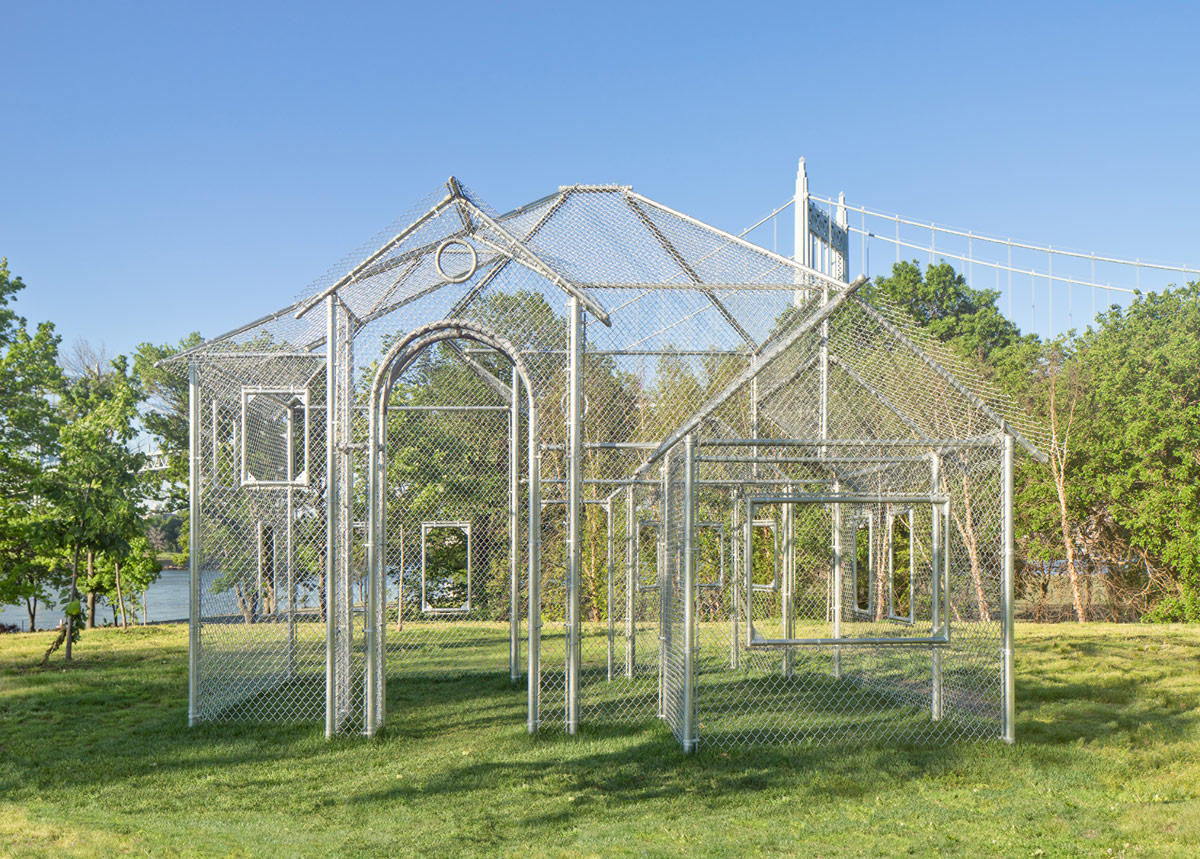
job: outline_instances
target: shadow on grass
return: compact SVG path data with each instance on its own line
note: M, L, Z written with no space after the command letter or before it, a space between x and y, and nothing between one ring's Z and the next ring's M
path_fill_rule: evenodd
M704 745L695 756L685 757L664 723L653 720L624 725L585 725L577 737L566 737L553 723L534 738L525 734L525 685L511 683L506 673L478 673L453 677L389 678L388 723L373 742L354 735L326 741L319 721L285 725L229 722L186 727L186 675L175 651L156 650L149 644L126 653L84 658L68 671L4 670L0 709L0 793L58 788L68 779L78 791L119 782L137 783L151 772L203 779L226 768L241 768L240 785L280 785L272 764L302 762L306 778L390 760L399 767L424 756L410 781L384 781L365 788L348 788L347 803L369 805L470 794L483 804L491 794L571 797L574 810L598 803L686 796L700 805L727 803L729 796L776 789L784 782L797 803L869 796L881 788L952 771L969 758L1010 756L997 741L956 745L794 745L728 749ZM1200 719L1193 697L1152 686L1110 665L1106 674L1087 673L1088 682L1057 682L1066 672L1027 672L1018 681L1018 745L1045 761L1071 757L1070 743L1135 742L1147 729L1161 739L1193 736ZM528 822L563 822L570 816L570 809L532 812Z

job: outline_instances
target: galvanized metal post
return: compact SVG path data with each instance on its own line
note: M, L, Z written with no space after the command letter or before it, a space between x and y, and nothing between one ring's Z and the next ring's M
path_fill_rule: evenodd
M790 503L783 505L781 524L784 530L783 553L783 566L781 588L782 625L784 637L790 639L795 637L794 595L796 554L795 550L794 505ZM783 676L790 677L794 669L794 655L792 647L786 647L783 652L782 671ZM787 484L787 494L791 494L794 486Z
M626 522L625 597L625 676L630 679L634 677L636 664L636 639L637 631L636 618L637 594L639 566L640 532L636 515L634 491L634 487L630 484L626 489Z
M515 364L512 371L512 400L510 414L509 441L510 477L509 496L510 566L510 680L515 683L520 678L519 649L520 604L519 595L520 536L519 519L520 489L519 485L520 467L520 399L521 381Z
M326 520L325 557L326 567L325 605L326 625L326 738L332 737L335 733L336 651L335 643L337 623L337 533L338 511L337 440L337 422L336 393L338 385L337 348L338 333L336 297L331 295L326 298L327 314L326 357L326 500L325 510Z
M295 516L294 505L294 493L293 486L289 485L286 492L286 552L288 607L287 616L288 627L287 656L288 671L289 677L294 677L296 673L296 633L295 622L297 607L297 603L295 587L295 557L293 525Z
M1004 570L1003 574L1004 626L1003 630L1004 646L1003 660L1004 672L1004 741L1010 744L1015 743L1015 630L1014 626L1015 596L1014 562L1015 556L1014 523L1014 440L1011 434L1006 433L1003 437L1003 513L1004 521L1003 534Z
M607 535L607 593L606 604L607 626L607 680L611 682L613 678L615 640L615 631L613 611L613 605L615 597L614 580L614 544L612 498L608 497L605 504Z
M833 600L832 610L833 618L833 637L839 640L842 636L843 576L842 534L842 513L841 504L835 503L833 507L832 522L832 542L833 546L832 573L833 580L832 584ZM834 677L840 679L842 675L841 647L835 645L833 649L832 668ZM836 496L840 491L840 483L834 480L833 492Z
M201 549L200 530L200 401L201 397L198 366L193 359L189 364L189 602L189 644L188 725L193 726L199 722L199 678L201 655L200 620L200 597L201 593L200 570Z
M659 529L656 550L656 582L659 594L659 642L658 665L658 717L666 719L666 660L670 650L671 630L669 619L669 601L670 586L665 555L666 537L669 527L671 511L670 498L669 465L672 454L668 452L663 458L661 469L662 486L660 511L661 525Z
M737 501L737 495L735 491L733 498L732 526L730 536L731 572L730 585L730 668L737 670L740 666L740 649L737 636L740 613L740 602L739 591L740 573L742 560L741 555L737 550L737 537L739 533L739 514L740 506Z
M566 628L566 732L572 736L578 730L580 679L580 585L582 541L582 473L583 439L582 410L584 363L584 329L581 303L573 294L568 300L569 326L568 463L568 542Z
M684 439L685 470L684 479L684 547L683 568L684 634L683 708L682 719L683 750L688 753L694 752L697 744L695 728L696 696L696 679L695 656L696 641L694 545L695 513L694 486L695 472L693 435L689 434Z
M942 522L944 511L935 506L931 510L931 537L932 541L931 562L931 615L935 630L941 625L941 595L948 572L947 557L943 550ZM940 647L931 647L931 717L933 721L941 721L943 713L943 690L942 651ZM937 494L940 490L941 472L941 456L936 451L931 453L931 494Z
M540 634L542 617L540 592L541 576L541 503L540 480L540 450L533 392L527 388L528 412L529 416L527 429L528 439L528 602L527 623L528 645L527 708L527 731L535 734L540 723Z
M368 502L367 517L367 565L366 578L367 602L364 626L364 634L366 662L365 693L365 734L370 737L376 734L379 705L378 687L380 668L378 661L378 636L382 631L375 615L378 607L377 584L382 581L382 566L377 545L380 533L377 522L376 505L382 494L378 491L379 479L379 452L376 434L379 417L386 414L381 405L373 403L368 414L367 457Z

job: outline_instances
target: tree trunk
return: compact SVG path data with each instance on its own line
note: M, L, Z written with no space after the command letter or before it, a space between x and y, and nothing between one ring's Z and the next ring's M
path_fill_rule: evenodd
M590 563L581 565L585 574L586 583L589 597L587 609L588 621L597 622L601 619L598 610L598 597L596 572L598 548L597 543L599 526L597 516L587 516L588 543L590 559Z
M29 631L33 631L35 627L35 623L37 608L37 598L26 598L26 605L27 611L29 618Z
M87 554L87 564L88 590L87 596L88 616L86 624L86 628L91 629L95 627L95 617L96 595L93 582L94 572L94 561L95 555L94 551L89 550Z
M241 583L235 583L234 589L238 605L246 624L254 624L254 607L249 596L244 590Z
M1066 556L1067 568L1077 620L1080 624L1086 622L1087 617L1083 604L1078 572L1075 561L1074 542L1071 538L1065 492L1065 472L1061 462L1055 457L1052 461L1053 474L1059 503L1061 532Z
M120 621L122 629L127 629L127 624L124 601L123 600L118 562L114 562L114 569L115 581L118 599L120 617Z
M888 615L888 570L887 566L888 544L885 528L889 507L885 506L881 514L874 514L875 524L874 532L882 537L876 540L876 546L872 547L872 553L875 558L875 569L876 573L874 585L876 593L875 600L875 620L882 620Z
M78 572L80 553L81 549L77 541L74 550L72 566L71 587L69 602L77 601L79 597L78 584ZM72 660L72 640L74 628L74 615L68 615L64 658L68 662Z
M990 612L982 581L982 571L977 538L975 532L970 490L967 476L963 475L962 479L964 495L963 514L961 518L956 511L952 513L957 528L965 543L968 553L973 584L980 618L986 622L990 622Z

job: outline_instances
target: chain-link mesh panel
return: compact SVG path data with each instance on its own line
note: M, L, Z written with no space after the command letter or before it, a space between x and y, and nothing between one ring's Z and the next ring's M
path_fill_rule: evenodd
M396 383L387 406L385 454L386 488L384 583L386 611L386 662L389 676L398 681L417 676L452 676L510 672L510 626L512 602L510 404L481 379L480 371L508 381L511 398L511 363L493 351L466 341L449 341L428 349Z
M198 457L200 522L199 655L197 717L204 720L296 721L320 718L324 710L325 636L325 521L323 508L325 403L324 359L321 355L283 356L216 359L198 370Z
M724 745L770 742L848 743L866 740L932 742L999 736L1002 728L1001 622L1003 558L1000 449L997 443L919 454L904 446L836 443L762 450L747 446L700 447L696 521L724 518L731 522L732 587L705 591L702 563L697 570L697 734L701 744ZM869 495L903 497L903 502L831 503L831 498ZM944 642L905 645L905 641L944 638ZM765 499L751 506L748 527L745 498ZM783 644L824 639L825 644ZM781 643L750 646L752 640Z
M618 186L571 186L501 215L453 180L312 285L295 304L191 352L200 369L199 522L202 583L197 709L200 719L320 719L329 705L334 731L357 732L383 720L384 679L527 671L527 635L539 644L533 679L542 727L566 724L569 412L568 295L589 310L584 342L579 580L580 718L584 723L639 723L662 716L686 745L684 703L694 665L695 734L703 744L995 736L1001 723L1004 511L998 433L1008 425L1036 443L1044 437L961 359L868 289L847 299L846 286ZM512 345L514 356L465 338L430 345L397 379L381 417L379 474L371 474L371 392L380 364L400 339L442 320L462 320ZM528 408L518 401L520 432L512 433L513 360L522 361L534 399L542 525L528 534ZM368 569L369 487L382 487L378 571ZM746 521L746 499L797 495L877 497L877 502L763 502ZM697 441L691 509L684 502L684 433ZM751 635L770 641L838 637L844 645L752 644ZM526 615L532 542L540 600ZM334 391L326 392L326 354L334 357ZM935 638L949 630L948 642L904 645L903 639ZM690 552L694 588L683 587Z

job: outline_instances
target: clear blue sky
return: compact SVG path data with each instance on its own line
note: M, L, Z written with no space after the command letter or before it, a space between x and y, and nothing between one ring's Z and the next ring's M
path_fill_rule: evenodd
M903 214L1002 235L1171 263L1200 263L1197 230L1200 71L1195 58L1199 14L1190 3L927 4L921 11L903 3L549 3L297 4L27 3L0 0L0 253L29 285L17 306L30 320L53 319L67 342L81 336L121 353L143 340L172 341L195 329L209 337L289 302L307 283L453 173L501 211L573 182L620 182L719 226L739 231L791 195L797 156L806 155L814 190Z

